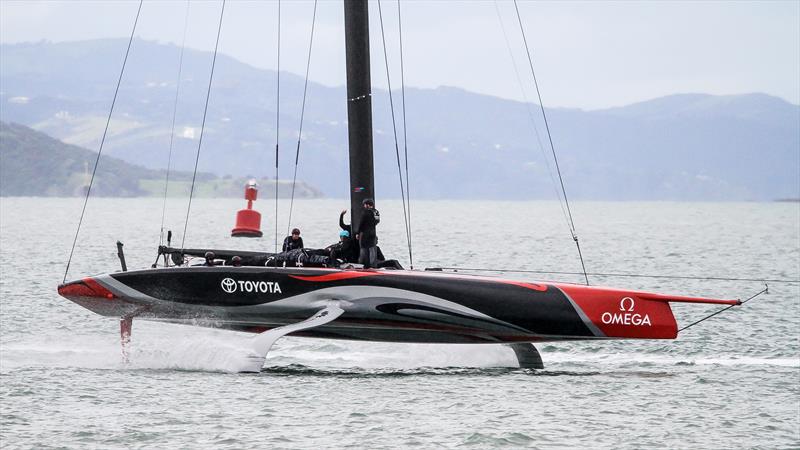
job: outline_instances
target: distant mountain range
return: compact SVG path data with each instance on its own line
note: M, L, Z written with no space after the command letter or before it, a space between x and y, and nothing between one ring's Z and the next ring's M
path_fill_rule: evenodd
M0 196L85 196L98 153L73 145L66 144L45 134L19 124L0 122ZM115 157L102 156L92 188L93 196L131 197L138 196L163 196L167 171L149 169L123 161ZM195 195L203 197L242 197L247 179L230 177L221 178L209 173L197 173ZM171 172L168 195L187 195L191 186L192 172ZM322 196L321 192L303 182L298 182L295 195L299 198ZM274 197L274 183L261 180L262 196ZM281 180L278 187L280 196L289 197L291 184Z
M768 200L800 197L800 106L763 94L724 96L681 94L604 110L549 108L547 113L568 194L575 199L642 200ZM543 145L548 143L537 105L496 98L447 87L432 89L406 88L411 197L419 198L471 198L550 199L555 197L549 148L540 149L532 124L533 116ZM0 45L0 120L18 122L76 145L97 150L127 41L116 39L77 42ZM223 55L218 58L200 158L200 170L221 176L274 175L276 72L258 69ZM179 48L139 39L133 44L105 151L107 155L152 169L164 169L167 159ZM344 87L331 88L311 82L300 150L299 176L334 197L348 196L346 107ZM194 163L211 59L209 52L189 50L185 55L178 110L175 159L178 169L190 171ZM373 94L377 197L399 197L397 165L387 91L376 89ZM281 72L280 178L290 178L295 162L303 81L300 76ZM312 71L326 70L312 63Z

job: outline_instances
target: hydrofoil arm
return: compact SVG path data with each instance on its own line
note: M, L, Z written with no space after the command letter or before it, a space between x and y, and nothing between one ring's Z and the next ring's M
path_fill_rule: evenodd
M338 301L331 301L325 308L319 311L310 318L298 323L287 325L269 330L262 333L253 338L252 345L253 352L248 358L248 366L241 370L241 372L260 372L264 364L267 354L276 341L282 337L290 333L320 326L331 322L340 316L344 311L340 306Z
M514 343L506 345L514 351L514 352L519 364L519 368L543 369L544 367L541 356L535 346L530 343Z

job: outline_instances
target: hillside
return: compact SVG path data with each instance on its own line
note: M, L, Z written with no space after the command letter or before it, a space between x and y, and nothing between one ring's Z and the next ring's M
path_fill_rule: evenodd
M0 196L64 196L81 195L86 185L96 158L96 153L73 145L68 145L39 132L18 124L0 122ZM113 158L103 157L100 162L102 170L98 173L93 190L94 194L101 196L137 196L146 194L138 185L139 178L155 177L156 172Z
M0 122L0 196L63 196L84 195L98 153L74 145L66 144L45 134L19 124ZM163 195L166 171L149 169L123 161L117 158L102 156L92 190L92 195L120 197ZM215 197L241 197L246 178L225 177L221 178L209 173L198 173L195 191L198 196ZM172 172L170 176L170 195L187 195L191 182L191 172ZM296 197L318 197L322 194L316 189L303 182L298 182ZM274 181L260 180L262 195L274 195ZM281 180L278 193L284 197L289 195L290 183Z
M646 200L765 200L800 197L800 107L764 94L723 96L680 94L604 110L548 108L548 116L567 189L573 199ZM549 170L549 150L541 151L531 124L531 110L541 135L545 131L536 105L480 95L455 88L442 87L435 89L406 89L412 196L419 198L555 198ZM97 149L126 41L117 39L78 42L2 45L3 63L0 67L0 120L19 122L73 144ZM257 69L224 55L218 59L199 168L220 176L273 176L275 138L275 71ZM133 45L106 147L107 155L154 170L165 168L176 82L175 73L179 48L138 39ZM348 180L345 90L310 83L298 175L316 185L328 196L346 197ZM211 54L193 50L186 52L177 119L179 134L175 144L175 165L183 171L193 167ZM373 97L377 196L400 196L387 91L375 90ZM294 163L303 79L283 72L281 79L280 177L291 175Z

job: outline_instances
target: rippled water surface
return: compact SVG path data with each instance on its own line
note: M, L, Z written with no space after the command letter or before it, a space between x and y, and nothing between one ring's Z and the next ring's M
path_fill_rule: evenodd
M55 289L62 277L82 202L76 199L4 199L0 200L0 434L3 448L108 447L184 448L367 447L570 447L783 448L800 447L800 284L770 283L770 293L681 333L676 341L625 341L594 343L554 343L540 346L546 369L538 371L516 369L512 350L494 345L409 345L286 338L277 342L262 374L231 374L242 358L250 335L218 330L135 321L130 364L121 361L117 321L100 317L57 296ZM588 271L797 279L800 275L800 207L796 204L578 203L572 206ZM414 267L448 266L580 271L580 264L557 202L414 202L413 209ZM70 278L117 270L115 240L124 241L129 267L147 267L153 262L159 237L160 199L91 199L70 272ZM272 250L273 216L265 214L263 227L268 238L241 241L228 237L240 200L194 200L185 246ZM594 277L592 283L684 294L744 299L763 288L763 283ZM294 216L308 246L324 246L336 240L338 213L348 202L336 200L304 200L295 206ZM383 251L409 265L400 203L387 201L378 205L384 217L379 229ZM169 201L166 222L180 243L186 201ZM675 305L676 317L684 324L716 310L702 305ZM281 205L280 235L286 231L287 204ZM558 280L579 282L582 277L562 276Z

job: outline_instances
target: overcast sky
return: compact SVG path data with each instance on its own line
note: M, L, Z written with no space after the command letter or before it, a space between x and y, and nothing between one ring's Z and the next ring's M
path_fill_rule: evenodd
M771 2L525 2L519 4L545 105L593 109L627 104L669 94L693 92L727 94L762 92L778 96L796 104L800 103L800 0ZM401 1L406 84L418 87L454 86L477 92L517 99L534 97L513 3L506 1ZM0 42L63 41L129 36L138 1L58 1L0 0ZM277 1L229 0L226 6L220 51L259 68L276 68ZM325 85L341 85L345 81L341 1L320 0L310 78ZM304 73L313 2L282 0L281 69L300 74ZM181 44L187 1L145 1L136 34L142 38ZM190 2L186 45L196 49L212 50L220 2L208 0ZM383 0L382 5L394 87L399 81L397 1ZM370 1L373 85L386 87L377 3ZM525 87L523 94L517 81L498 13L501 17Z

